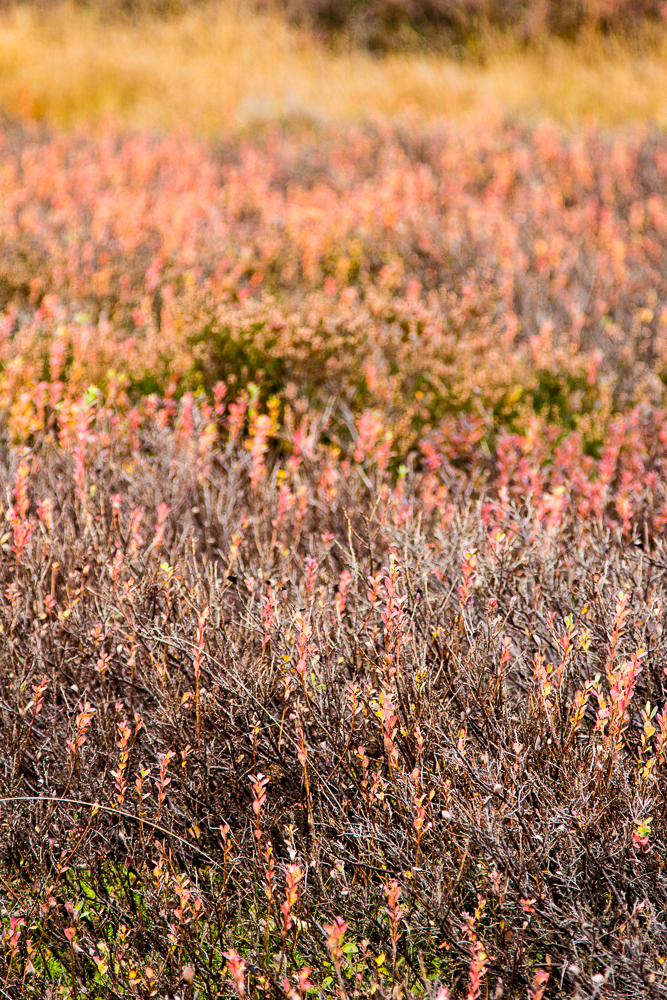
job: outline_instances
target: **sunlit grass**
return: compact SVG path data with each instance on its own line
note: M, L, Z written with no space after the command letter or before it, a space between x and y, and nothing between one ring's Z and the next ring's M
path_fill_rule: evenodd
M228 9L188 15L172 22L106 23L93 13L65 7L47 14L20 7L6 13L0 22L0 107L7 112L67 125L114 115L132 126L166 128L180 125L196 133L208 134L270 121L348 121L375 114L394 116L401 113L456 118L502 113L567 120L591 117L609 125L649 118L661 123L667 120L667 41L638 54L594 41L572 47L554 42L537 49L520 51L504 42L486 48L491 53L482 64L433 55L399 54L380 59L362 52L334 52L272 17L251 16Z

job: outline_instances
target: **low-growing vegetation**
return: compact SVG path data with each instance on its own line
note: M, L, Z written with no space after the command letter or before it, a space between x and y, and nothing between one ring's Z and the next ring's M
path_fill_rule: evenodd
M561 133L553 126L399 126L382 121L352 129L279 131L227 145L105 130L66 134L6 123L0 174L1 361L0 712L4 750L0 772L0 992L7 997L338 997L342 998L663 997L667 995L665 528L667 521L665 139L655 129Z
M149 404L138 420L90 395L76 406L55 442L6 458L4 489L10 503L2 546L2 874L5 990L12 996L200 996L239 995L319 996L563 996L664 996L667 877L665 870L665 680L664 418L644 408L613 424L598 461L583 457L576 432L550 453L549 434L502 435L493 458L466 439L466 429L390 474L391 434L361 416L348 459L306 415L291 431L276 428L273 416L217 393L218 404ZM284 459L268 458L271 439L282 445Z
M4 307L0 346L0 398L8 411L7 428L17 443L53 430L92 383L109 400L121 394L128 408L151 397L192 398L222 382L233 396L255 384L264 404L272 397L280 419L325 418L333 440L343 447L358 414L391 423L393 464L404 462L421 437L465 418L474 437L479 429L492 449L499 427L524 433L534 420L579 433L584 449L595 455L613 416L639 404L663 405L667 375L667 147L660 133L644 127L610 135L592 128L572 136L545 124L530 130L490 121L476 127L376 126L283 133L272 128L263 139L217 146L173 136L126 135L110 128L91 134L56 134L8 126L5 132L0 190L0 302Z

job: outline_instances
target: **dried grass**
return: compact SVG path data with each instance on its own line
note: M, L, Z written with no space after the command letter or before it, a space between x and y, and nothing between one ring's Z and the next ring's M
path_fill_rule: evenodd
M667 119L667 46L659 43L639 54L599 40L570 46L554 41L523 51L503 40L485 46L491 54L480 64L435 55L397 54L380 59L359 51L333 51L274 17L243 14L230 8L193 13L171 21L145 21L135 24L104 20L94 13L64 6L47 13L20 6L7 12L0 23L0 104L7 112L67 125L114 115L132 126L166 128L178 125L198 133L213 134L229 128L245 128L269 121L325 121L352 120L374 114L461 118L498 113L569 120L591 116L608 125L649 118L661 123Z

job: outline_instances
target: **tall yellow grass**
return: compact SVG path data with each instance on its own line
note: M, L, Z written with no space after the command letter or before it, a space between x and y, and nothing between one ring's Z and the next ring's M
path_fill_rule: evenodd
M0 17L0 109L65 125L114 115L132 126L167 128L180 124L195 133L209 134L275 120L348 121L376 113L393 116L402 113L456 118L499 111L534 118L548 117L566 121L590 116L607 125L646 118L667 123L667 40L640 55L594 42L570 47L552 41L538 51L521 51L501 42L482 65L430 55L394 55L380 60L362 52L333 52L270 16L251 16L229 7L186 16L171 22L146 21L137 25L104 21L93 13L65 6L47 14L18 6Z

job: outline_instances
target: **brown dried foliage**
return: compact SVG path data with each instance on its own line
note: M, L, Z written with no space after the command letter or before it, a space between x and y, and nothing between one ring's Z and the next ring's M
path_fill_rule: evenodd
M221 996L233 988L224 968L253 995L284 996L283 980L305 964L323 995L432 997L443 984L460 996L484 979L496 997L534 995L548 974L547 996L661 997L666 995L665 763L643 738L641 707L665 701L664 570L667 560L660 538L638 547L618 533L571 515L536 526L530 500L511 499L503 506L508 535L491 546L471 484L450 483L455 511L447 528L420 502L421 474L407 473L396 490L374 472L355 467L325 496L311 478L308 459L299 472L314 497L301 515L276 516L281 475L250 486L251 456L232 445L204 477L175 449L173 435L165 429L130 454L122 441L89 456L85 498L77 494L70 457L47 447L33 467L28 493L53 499L53 528L36 527L21 554L2 558L0 685L2 732L2 892L7 913L26 919L13 950L8 929L2 972L11 995L45 996L60 983L68 996ZM602 697L611 664L627 663L643 647L646 651L628 712L605 732L593 689L578 724L572 723L577 694L600 673ZM171 506L159 552L138 538L132 510ZM305 877L293 896L294 922L284 934L279 913L289 863ZM536 668L538 654L554 664L550 687ZM268 779L254 812L252 780ZM343 922L352 951L335 951ZM10 496L15 484L5 463L3 488ZM142 798L134 784L144 769Z

